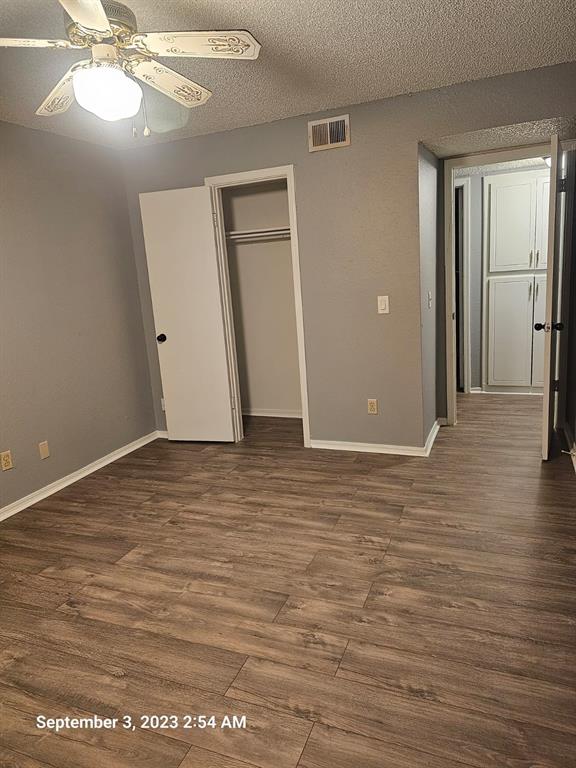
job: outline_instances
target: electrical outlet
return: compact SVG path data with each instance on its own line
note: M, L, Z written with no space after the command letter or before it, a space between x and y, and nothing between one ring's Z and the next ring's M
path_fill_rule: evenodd
M2 471L9 470L13 468L13 464L12 460L11 451L7 450L0 453L0 464Z
M46 459L50 457L50 453L48 441L43 441L38 443L38 445L40 457L42 459Z
M373 415L377 415L378 413L378 400L376 399L368 399L367 403L368 405L368 414Z

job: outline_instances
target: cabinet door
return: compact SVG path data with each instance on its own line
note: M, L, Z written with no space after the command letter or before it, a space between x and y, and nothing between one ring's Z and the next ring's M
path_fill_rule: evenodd
M532 276L507 276L488 278L488 333L487 356L487 384L495 386L530 386L532 377L532 328L534 280Z
M533 330L532 373L532 386L539 387L543 387L544 383L544 350L545 334L542 332L537 332ZM535 277L534 310L533 323L545 323L546 317L546 297L547 279L546 275L538 275Z
M488 262L490 271L512 271L532 269L534 260L534 243L536 200L536 179L532 176L512 173L493 176L486 179L488 202Z
M536 199L536 239L535 244L536 248L535 263L535 269L547 269L548 231L549 209L550 187L549 175L536 179L537 192Z

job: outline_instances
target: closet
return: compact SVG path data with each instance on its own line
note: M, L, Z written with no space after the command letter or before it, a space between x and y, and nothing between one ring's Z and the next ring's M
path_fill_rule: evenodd
M534 331L534 322L543 322L545 310L548 222L549 172L543 171L522 171L486 176L484 180L484 332L485 365L484 385L490 388L517 388L521 391L536 391L543 386L544 336Z
M300 382L287 186L283 180L227 188L222 190L222 200L230 290L242 412L247 415L302 418Z

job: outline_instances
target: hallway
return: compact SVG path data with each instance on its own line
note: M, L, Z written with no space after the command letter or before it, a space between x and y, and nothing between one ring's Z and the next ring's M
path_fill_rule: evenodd
M441 429L429 459L304 449L298 420L250 418L240 444L152 443L7 520L0 527L0 695L3 731L0 735L0 765L21 768L375 768L508 768L533 765L554 768L576 767L576 479L568 456L543 465L540 461L540 398L527 396L459 395L459 425ZM34 728L39 713L51 716L94 713L105 716L177 715L178 728L47 733ZM182 727L185 715L247 716L247 729Z

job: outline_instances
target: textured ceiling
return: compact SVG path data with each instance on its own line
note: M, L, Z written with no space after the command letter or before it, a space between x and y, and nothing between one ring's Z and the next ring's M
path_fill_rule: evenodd
M492 0L488 2L465 0L281 0L162 0L126 0L136 14L140 31L243 28L250 30L263 46L259 61L241 62L231 60L165 59L166 63L214 91L208 104L191 111L186 127L169 135L175 138L224 130L322 110L517 71L552 65L576 59L576 17L573 0ZM74 60L86 57L84 51L0 49L0 119L93 141L115 144L130 140L131 132L129 121L114 125L103 123L74 106L63 116L48 118L35 117L35 109ZM63 37L62 10L57 0L0 0L0 37ZM156 113L174 108L164 96L159 96L151 106Z
M489 174L489 173L516 170L547 169L548 167L541 157L535 157L518 160L502 162L470 167L458 168L454 170L454 177L465 177Z
M495 149L536 144L549 142L551 134L558 134L560 139L576 139L576 116L571 117L553 118L542 120L497 127L451 136L444 137L423 143L437 156L443 158L472 154L489 151Z

